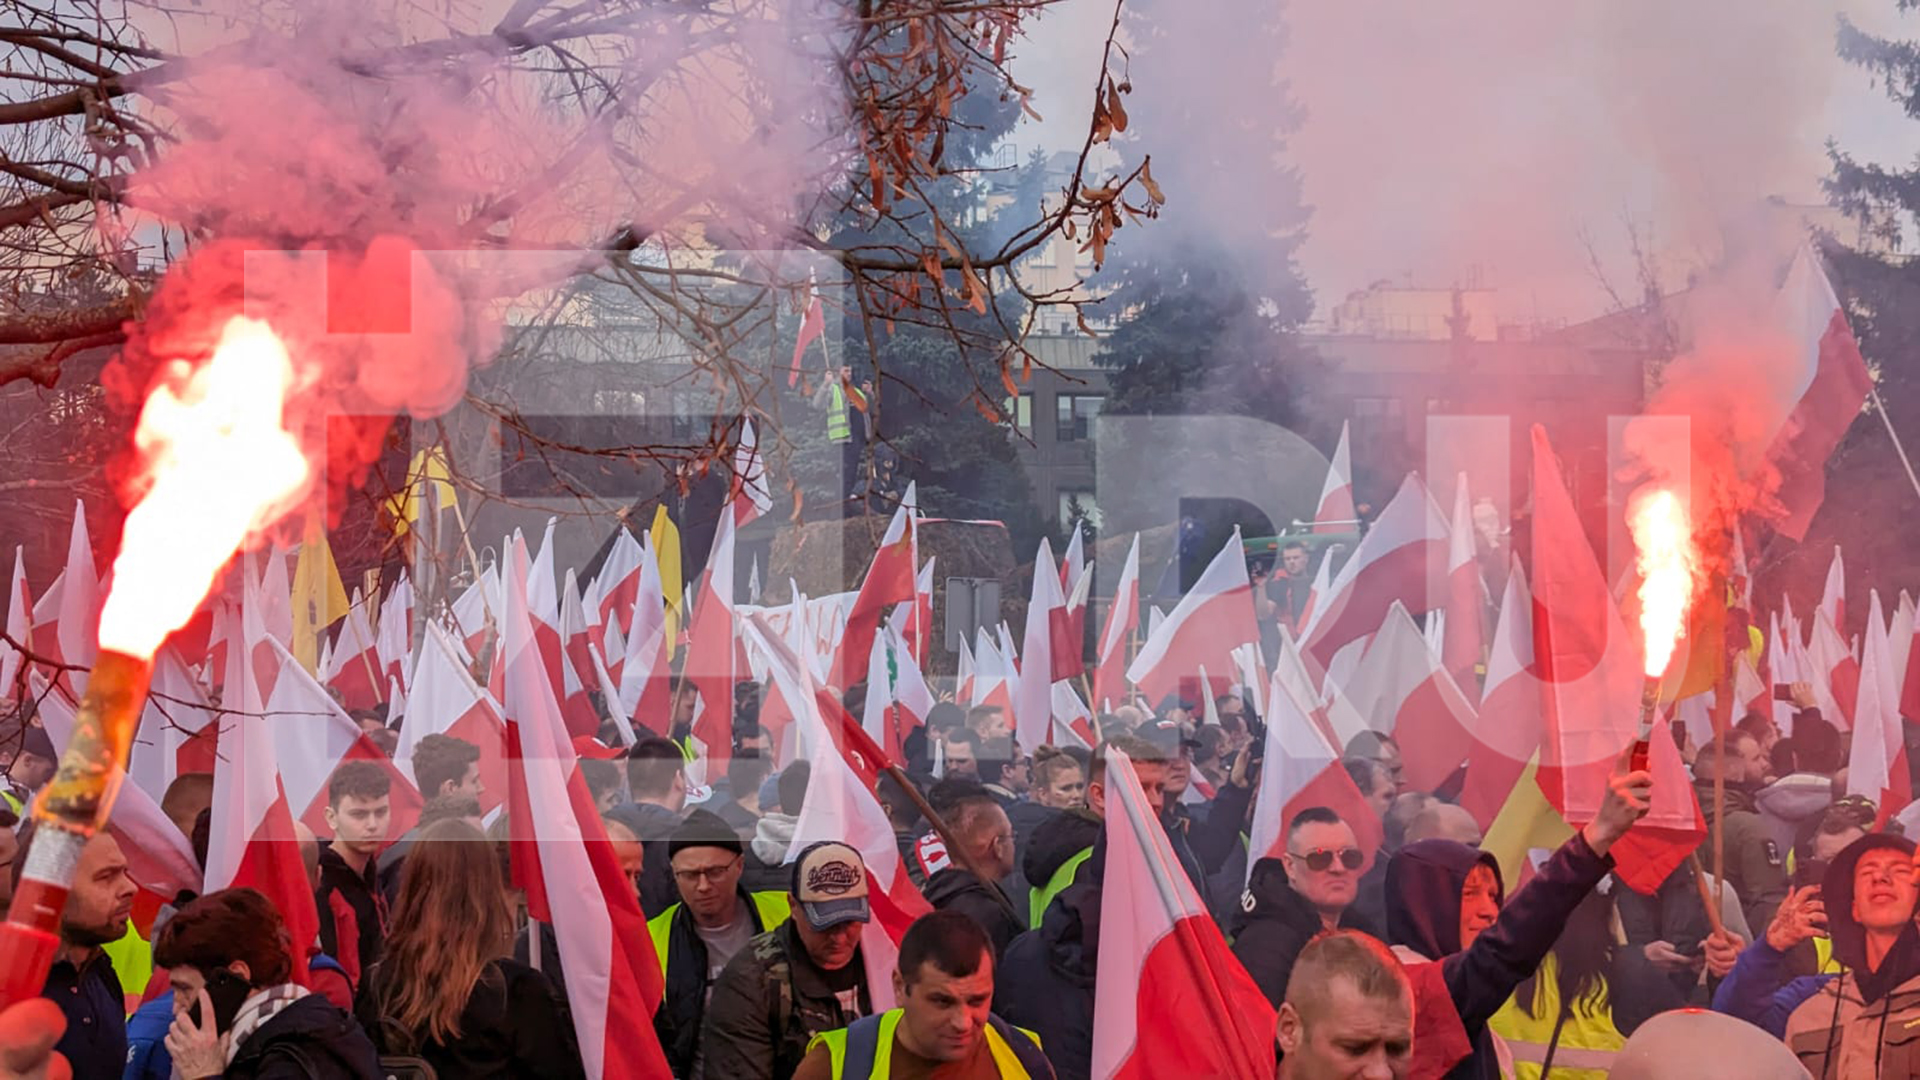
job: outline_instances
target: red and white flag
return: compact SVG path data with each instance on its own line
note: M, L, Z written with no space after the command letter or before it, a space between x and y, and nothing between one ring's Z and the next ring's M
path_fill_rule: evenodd
M477 655L485 643L488 624L497 626L502 608L502 585L497 566L490 564L481 571L481 577L466 589L451 605L452 621L467 655Z
M731 759L733 694L738 654L734 605L735 555L735 523L731 513L719 517L706 569L694 607L683 677L698 691L692 733L715 768Z
M562 713L572 737L593 736L598 732L599 718L588 693L595 678L590 651L594 642L587 609L580 597L575 570L569 566L561 584L561 628L563 658L561 692Z
M210 701L171 642L156 652L149 684L150 691L136 735L128 769L129 777L155 800L161 799L174 780L183 773L213 773L219 730Z
M505 712L509 759L508 815L514 826L509 844L514 886L525 890L529 917L552 926L568 984L570 1010L586 1076L592 1080L653 1080L671 1072L650 1022L664 995L664 979L632 883L620 870L593 799L580 773L535 637L527 596L527 558L523 541L516 540L508 556L507 590L501 645L505 676Z
M380 608L379 623L376 633L376 648L381 664L381 680L398 680L403 690L412 665L412 626L414 594L407 573L402 570Z
M1071 679L1085 671L1084 648L1087 612L1091 581L1091 569L1084 556L1084 531L1077 520L1072 527L1072 535L1061 563L1061 587L1066 598L1065 617L1059 625L1054 652L1057 679Z
M298 817L320 836L330 835L325 816L328 783L336 769L348 761L369 761L380 767L390 778L391 836L399 836L417 823L423 802L411 776L402 772L277 639L268 638L264 645L253 644L256 665L268 657L277 668L268 697L266 711L288 801Z
M97 650L97 633L100 592L83 502L76 500L65 567L44 595L38 598L32 609L35 651L52 662L91 667Z
M661 575L655 555L650 546L643 550L640 579L626 641L626 654L620 669L620 705L627 715L652 730L659 731L669 725L671 704L670 644L667 639L667 621Z
M550 517L546 524L541 546L530 565L524 586L529 606L529 614L539 655L548 675L549 685L558 694L564 686L562 670L565 662L554 551L557 518Z
M1249 868L1261 858L1277 857L1283 853L1288 825L1299 811L1312 807L1330 808L1352 828L1358 844L1371 861L1383 841L1381 822L1342 764L1340 750L1329 738L1326 721L1312 700L1299 697L1299 690L1306 682L1303 671L1279 670L1297 666L1297 654L1285 649L1270 684L1264 759L1257 798L1261 811L1253 816L1248 838Z
M1109 607L1101 637L1099 656L1092 680L1093 706L1103 712L1126 702L1127 696L1126 670L1128 665L1127 644L1139 628L1139 537L1136 532Z
M367 617L367 608L360 591L355 589L337 640L328 656L328 663L321 668L327 685L340 694L343 705L350 710L371 709L381 701L385 681L380 674L382 666L377 642Z
M17 547L9 593L6 627L7 642L0 642L0 700L9 701L17 700L24 692L20 682L25 654L21 650L32 651L32 604L23 561L23 548Z
M1805 673L1822 710L1823 717L1843 732L1853 725L1861 678L1860 665L1833 623L1823 611L1813 615L1813 632L1808 646Z
M1273 1008L1231 951L1179 862L1127 756L1111 749L1106 765L1110 795L1105 820L1106 860L1093 1013L1091 1076L1096 1078L1197 1077L1259 1078L1273 1075Z
M290 644L292 635L292 608L291 581L288 569L288 553L276 543L262 562L260 572L260 588L262 617L269 636L283 644Z
M1226 691L1234 667L1231 653L1240 646L1259 639L1243 545L1238 527L1194 584L1160 626L1151 632L1126 674L1154 703L1182 688L1183 681L1195 678L1202 666L1221 674L1220 684L1204 688L1208 694Z
M1331 462L1315 514L1313 531L1317 533L1352 533L1358 530L1356 509L1352 490L1348 424L1343 422L1340 438Z
M1392 734L1401 751L1408 788L1421 791L1435 791L1451 776L1466 755L1470 733L1476 728L1476 712L1453 678L1434 655L1404 607L1395 602L1369 646L1349 687L1348 697L1374 730Z
M934 571L937 558L930 556L920 570L917 578L914 604L897 606L887 622L890 628L905 639L917 662L924 665L927 655L927 646L932 634L932 610Z
M978 630L974 654L971 707L990 705L1000 708L1009 716L1013 715L1013 695L1018 673L1012 660L1000 652L983 626Z
M1798 252L1779 294L1782 319L1794 343L1786 400L1797 402L1776 435L1768 455L1780 472L1778 499L1784 515L1774 524L1778 532L1802 541L1813 516L1824 499L1826 462L1860 412L1871 388L1871 378L1839 301L1810 244ZM1836 626L1845 626L1844 619L1835 618Z
M428 622L413 675L409 714L400 732L393 764L410 776L415 747L429 734L442 734L471 743L481 751L478 766L483 792L480 800L483 813L490 813L506 799L507 785L505 733L498 703L475 682L454 640L442 627Z
M254 648L264 648L267 635L258 609L258 585L248 579L242 611L229 617L241 626L228 626L227 670L221 698L225 713L213 785L213 804L221 810L212 816L204 880L207 891L243 886L259 890L281 914L293 942L314 942L319 936L319 921L312 891L293 828L294 817L282 783L272 731L275 721L266 715L251 656ZM293 982L307 983L306 949L292 950Z
M1893 661L1883 635L1873 632L1873 627L1883 624L1883 615L1877 589L1870 594L1870 621L1865 643L1848 767L1848 794L1869 797L1878 808L1877 829L1913 800L1913 790L1893 679Z
M1052 723L1052 686L1058 680L1054 653L1067 618L1064 598L1056 572L1049 541L1042 536L1034 562L1031 594L1022 649L1023 663L1014 701L1015 732L1020 750L1030 754L1049 742Z
M1845 587L1845 573L1841 548L1836 544L1824 584L1822 597L1816 614L1826 616L1837 630L1843 630L1846 625Z
M807 304L797 336L790 366L788 385L792 387L797 384L802 367L802 361L805 351L812 342L822 337L824 333L824 310L815 277L810 272Z
M1543 428L1533 427L1534 479L1533 487L1534 663L1542 688L1543 739L1537 779L1543 794L1571 825L1582 826L1598 813L1617 759L1636 738L1639 701L1644 682L1639 643L1628 634L1576 513ZM1651 894L1700 842L1706 831L1687 772L1667 732L1655 731L1650 766L1654 780L1651 810L1612 851L1620 878L1636 891Z
M622 635L629 629L640 583L644 553L641 543L623 523L617 529L606 556L589 586L584 599L590 614L589 623L598 629L594 643L606 650L608 629L617 629Z
M1796 662L1795 652L1785 636L1792 631L1783 623L1780 611L1769 612L1769 628L1767 640L1767 681L1774 685L1788 686L1803 679ZM1793 728L1793 715L1797 711L1792 702L1775 699L1771 706L1773 719L1783 736L1790 736Z
M915 487L910 484L875 552L849 612L830 678L834 685L844 688L857 682L867 660L883 614L894 604L913 601L916 595L915 538Z
M1445 669L1454 675L1460 687L1471 698L1477 687L1474 672L1483 657L1485 646L1485 618L1488 594L1476 557L1475 536L1471 516L1471 504L1466 475L1459 475L1449 539L1449 550L1441 657Z
M1533 600L1522 568L1515 562L1509 569L1507 583L1489 651L1485 683L1468 752L1468 765L1458 804L1472 813L1483 829L1491 826L1540 745L1542 714L1542 690L1534 671Z
M1332 582L1327 593L1316 598L1310 620L1300 637L1302 650L1324 666L1330 666L1335 654L1343 647L1375 631L1396 599L1417 615L1430 609L1435 591L1429 585L1447 561L1448 527L1417 476L1409 473L1393 500L1386 506Z
M1732 682L1732 691L1734 695L1734 706L1740 716L1756 713L1762 716L1768 715L1771 698L1770 688L1761 679L1749 653L1743 650L1734 654L1735 663Z
M758 449L756 428L750 420L743 420L741 434L735 448L731 496L730 501L736 526L743 526L756 519L771 509L772 501L766 478L765 462Z

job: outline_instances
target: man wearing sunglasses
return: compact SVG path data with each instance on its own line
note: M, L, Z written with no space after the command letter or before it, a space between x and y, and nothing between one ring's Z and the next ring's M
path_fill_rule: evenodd
M1351 828L1333 811L1324 807L1312 807L1299 811L1289 823L1285 853L1256 861L1241 901L1242 912L1235 929L1234 952L1276 1009L1283 1001L1296 960L1313 936L1330 929L1357 929L1374 935L1380 931L1360 920L1352 908L1366 859Z
M665 977L665 996L654 1023L675 1076L694 1076L704 1013L714 980L730 959L754 937L789 920L790 905L785 892L749 892L740 886L745 850L733 828L715 813L695 808L667 841L668 859L680 899L647 924Z

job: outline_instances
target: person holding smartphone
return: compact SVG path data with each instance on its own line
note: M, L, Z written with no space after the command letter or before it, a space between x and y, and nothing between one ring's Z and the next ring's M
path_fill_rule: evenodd
M355 1020L322 997L292 982L292 942L282 918L265 896L249 887L214 891L184 906L161 930L153 946L156 965L166 969L174 995L174 1021L165 1041L177 1075L185 1080L304 1077L326 1080L376 1080L383 1076L374 1045Z

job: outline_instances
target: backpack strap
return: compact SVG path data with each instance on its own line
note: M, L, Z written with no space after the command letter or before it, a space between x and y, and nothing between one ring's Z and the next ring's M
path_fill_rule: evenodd
M882 1013L858 1019L848 1026L845 1055L839 1076L853 1080L866 1080L873 1075L878 1053Z

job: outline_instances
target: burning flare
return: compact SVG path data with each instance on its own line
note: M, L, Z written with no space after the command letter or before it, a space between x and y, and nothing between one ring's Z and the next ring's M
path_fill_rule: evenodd
M1636 560L1641 582L1638 592L1645 653L1644 672L1649 679L1657 679L1666 671L1678 641L1685 635L1686 617L1691 601L1696 570L1696 554L1685 508L1671 491L1657 488L1637 493L1629 505L1628 522L1637 550Z
M277 519L306 484L310 469L296 438L282 427L284 405L296 378L286 346L266 323L236 315L227 322L210 360L188 375L182 362L177 379L157 387L143 406L135 438L151 485L128 515L99 627L100 648L148 660L166 637L192 617L223 567L252 535Z

